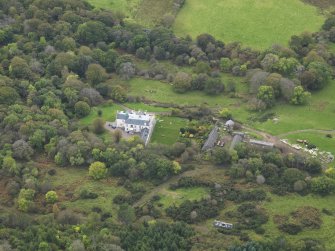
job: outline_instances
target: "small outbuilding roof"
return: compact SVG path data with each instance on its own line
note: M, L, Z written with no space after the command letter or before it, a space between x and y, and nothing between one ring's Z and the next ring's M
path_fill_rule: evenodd
M225 126L234 126L235 122L232 120L228 120L225 124Z
M269 142L262 141L256 140L251 139L249 142L251 144L260 146L265 147L273 148L274 146L274 144Z
M243 138L241 135L237 134L236 134L233 139L230 146L230 150L233 150L236 146L238 144L241 142L242 142Z
M219 136L218 132L218 128L216 125L210 133L208 137L208 138L204 144L202 148L203 151L205 151L209 149L214 147L216 142L217 141Z

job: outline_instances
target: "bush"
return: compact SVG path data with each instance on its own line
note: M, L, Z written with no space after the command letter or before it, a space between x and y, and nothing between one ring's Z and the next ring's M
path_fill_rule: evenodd
M293 186L294 182L298 181L299 180L304 180L305 176L299 169L293 168L289 168L285 170L282 176L282 180L286 183L291 186Z
M307 227L315 229L319 229L322 223L321 216L319 209L308 206L304 206L297 209L297 210L292 213L292 215L297 222L304 227Z
M311 182L311 188L312 192L323 195L327 195L334 192L335 190L335 180L329 178L325 176L320 176L322 177L317 177L312 179Z
M107 173L106 165L102 162L97 161L97 162L92 163L89 168L89 177L90 175L93 179L97 180L105 178Z
M79 215L70 210L64 210L59 213L57 217L57 222L61 224L63 224L76 225L80 223L80 219L81 220Z
M54 191L50 191L46 193L45 198L47 203L52 204L56 202L57 202L58 198L58 196L56 192Z
M295 192L300 192L304 191L307 187L307 183L306 182L302 180L299 180L295 182L293 186Z
M97 134L101 134L105 132L105 127L104 129L105 122L102 118L98 118L94 120L93 123L93 132Z
M98 198L98 194L90 191L86 189L85 189L81 190L81 191L79 195L81 199L94 199Z
M78 101L75 105L75 112L77 116L81 118L82 117L83 117L87 116L90 112L90 107L86 102L82 101Z
M295 235L302 231L303 229L301 225L293 223L283 223L285 224L281 224L278 228L282 231L287 233L291 235Z

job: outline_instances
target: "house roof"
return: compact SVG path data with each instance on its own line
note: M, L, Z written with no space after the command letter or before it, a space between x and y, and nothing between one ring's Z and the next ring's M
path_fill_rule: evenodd
M211 132L210 133L207 140L206 141L202 148L203 151L205 151L215 146L215 144L219 136L218 131L218 127L215 126Z
M126 124L139 125L149 125L150 123L150 121L149 120L133 119L126 119L125 122Z
M117 119L125 120L128 119L129 115L128 113L119 112L118 114L117 112Z

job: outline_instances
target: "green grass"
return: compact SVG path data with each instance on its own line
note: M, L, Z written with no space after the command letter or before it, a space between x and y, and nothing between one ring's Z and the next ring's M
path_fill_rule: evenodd
M171 145L175 143L179 138L179 131L181 127L183 127L187 126L188 122L188 120L182 118L174 117L173 117L162 116L158 117L157 121L151 140L151 142L153 142Z
M174 0L88 0L94 7L98 8L109 9L115 12L115 11L123 13L126 17L126 21L139 23L146 26L153 26L159 23L166 14L171 14L173 9L174 4Z
M335 89L335 82L333 81L322 90L318 92L312 93L312 96L310 104L305 106L295 106L287 104L278 105L269 111L275 113L277 118L279 119L278 123L274 123L271 119L264 123L256 123L252 126L265 131L275 135L279 135L283 133L304 129L318 129L331 130L335 129L335 101L334 97Z
M109 9L113 11L116 11L121 12L127 16L132 16L137 8L140 1L141 0L88 0L88 2L92 4L94 7L98 8Z
M50 176L47 178L51 183L56 191L59 195L60 199L60 204L67 207L79 212L86 213L90 213L93 207L97 207L101 208L105 212L110 212L115 217L118 207L117 205L113 203L113 199L116 195L121 194L126 194L129 192L123 188L117 186L117 180L112 178L108 178L108 180L95 181L88 177L88 170L79 168L55 168L57 172L55 176ZM99 197L95 199L88 199L82 200L83 199L72 200L75 198L79 198L79 194L82 189L86 189L93 192L97 193ZM72 198L66 197L66 193L74 193L73 198Z
M163 205L164 208L170 207L168 206L174 205L178 206L179 205L184 201L189 200L193 201L195 200L199 200L203 198L207 195L209 194L209 193L208 189L201 187L197 187L193 188L182 188L175 190L165 190L163 194L159 194L162 198L158 201Z
M335 138L330 138L326 137L326 134L320 133L314 133L306 132L304 133L300 133L284 136L292 143L297 144L296 141L297 139L308 140L308 142L317 146L320 150L324 151L328 151L334 153L335 153ZM335 137L334 133L332 137Z
M137 110L152 112L168 112L172 110L171 108L168 108L156 106L152 106L147 104L141 103L125 103L124 105L130 109Z
M86 125L91 125L94 119L98 118L98 110L101 110L102 112L102 117L105 121L109 121L111 122L115 121L117 112L118 110L120 111L125 109L119 105L115 104L110 104L108 105L107 105L95 107L92 108L90 114L80 120L80 124L83 125L88 126Z
M283 235L283 233L279 231L276 225L273 221L273 216L277 214L284 215L288 215L299 207L304 206L311 206L317 208L321 210L325 208L335 213L335 203L331 202L335 200L335 195L323 197L319 196L311 195L304 196L294 195L278 196L274 195L270 195L272 200L271 202L264 202L262 206L264 207L271 216L268 223L263 226L266 231L265 236L269 237L273 237ZM294 241L305 238L310 238L319 240L326 244L326 250L335 250L335 243L333 237L335 234L335 217L322 214L322 219L323 223L320 229L304 229L304 231L296 235L285 235L287 239ZM257 239L264 238L264 237L253 234L253 238Z
M226 95L223 94L215 96L210 96L200 91L193 91L182 94L175 93L172 88L170 84L158 81L152 80L147 80L139 78L134 78L129 82L130 86L130 91L129 95L136 96L144 97L148 100L153 102L162 103L183 105L192 106L199 106L205 104L213 108L230 107L234 116L236 113L239 117L248 118L248 112L244 109L243 105L243 100L238 98L230 98ZM238 92L242 94L246 92L247 88L246 84L242 82L240 78L235 78L228 76L222 76L223 80L233 79L236 83L236 87Z
M173 8L174 2L174 0L142 0L139 5L135 15L135 20L146 26L152 26L159 23L166 14L171 14Z
M264 49L274 44L281 44L286 45L292 35L296 35L306 31L317 31L321 26L325 18L318 14L318 9L299 0L233 0L187 0L184 6L179 13L174 24L174 30L178 35L183 36L188 34L194 37L203 33L208 33L226 42L231 42L240 41L244 45L260 49Z

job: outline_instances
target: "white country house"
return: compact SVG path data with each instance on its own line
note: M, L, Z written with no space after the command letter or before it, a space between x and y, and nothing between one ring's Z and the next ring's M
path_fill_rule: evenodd
M144 141L146 145L149 141L152 133L153 132L156 121L155 116L154 114L138 111L139 112L129 111L119 111L117 112L116 121L116 127L119 128L123 129L125 132L130 133L139 133L142 139L144 140Z

